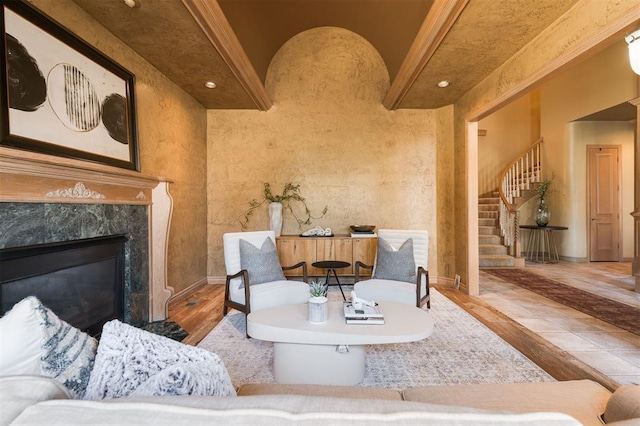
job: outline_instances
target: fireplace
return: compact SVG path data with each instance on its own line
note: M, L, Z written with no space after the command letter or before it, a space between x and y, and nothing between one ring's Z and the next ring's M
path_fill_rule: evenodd
M0 203L0 221L5 227L0 236L0 248L4 251L11 249L15 252L29 248L35 251L44 249L38 247L58 247L62 244L69 244L73 242L90 241L100 238L121 235L128 236L123 243L123 256L122 260L123 274L123 321L136 326L143 326L150 321L149 308L149 231L147 206L96 204L30 203ZM53 309L42 300L44 304Z
M122 316L125 322L137 326L166 319L168 314L168 302L174 292L167 282L167 250L172 207L172 199L169 193L169 180L111 166L72 159L22 151L0 146L0 249L12 249L116 236L127 236L124 245L122 296Z
M0 313L4 314L16 303L28 296L35 296L59 317L70 324L94 336L99 335L104 323L113 319L124 320L125 245L128 239L126 235L118 235L63 242L0 249Z

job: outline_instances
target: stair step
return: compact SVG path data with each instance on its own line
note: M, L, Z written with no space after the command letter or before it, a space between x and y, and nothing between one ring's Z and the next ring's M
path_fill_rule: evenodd
M479 219L487 219L485 218L497 219L499 218L499 214L498 211L479 211L478 214Z
M502 245L502 237L500 236L499 221L500 199L498 190L481 195L478 202L479 264L480 267L511 267L515 266L515 259L511 256L507 255L508 248Z
M498 211L499 209L499 204L479 204L478 206L478 210L481 211Z
M499 232L497 228L493 226L479 226L479 235L499 235Z
M479 218L478 221L479 226L489 226L496 227L498 224L498 220L495 218Z
M495 234L491 234L493 235L479 235L479 244L497 244L501 245L502 241L500 236Z
M515 260L513 257L506 255L479 255L479 267L511 267L515 266Z
M479 244L479 251L480 255L507 255L507 247L500 244Z
M493 190L479 195L479 198L499 198L499 191L496 189Z
M499 197L481 197L483 198L479 198L479 204L499 204Z

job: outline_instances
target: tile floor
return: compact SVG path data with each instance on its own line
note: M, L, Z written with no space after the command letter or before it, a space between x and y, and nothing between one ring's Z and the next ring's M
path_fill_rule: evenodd
M640 384L640 336L623 330L585 314L513 285L480 270L480 296L484 301L557 346L621 384ZM539 264L526 262L526 268L542 276L615 300L640 308L640 293L635 292L630 263L574 263L562 261L556 264Z

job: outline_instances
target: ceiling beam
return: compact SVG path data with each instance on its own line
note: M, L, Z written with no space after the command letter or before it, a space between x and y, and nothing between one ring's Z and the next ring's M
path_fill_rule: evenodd
M385 98L383 104L387 109L392 110L397 108L413 84L436 51L446 35L450 30L469 0L435 0L426 17Z
M212 44L217 50L252 100L260 110L267 111L273 104L263 84L219 5L217 0L182 0L184 5L194 18Z

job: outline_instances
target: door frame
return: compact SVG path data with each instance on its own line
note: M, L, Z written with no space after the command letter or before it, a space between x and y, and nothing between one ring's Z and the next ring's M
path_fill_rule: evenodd
M589 144L585 146L586 150L586 176L585 180L586 194L586 207L585 211L586 217L587 262L592 262L591 257L591 216L590 208L592 195L589 186L589 182L591 167L589 156L590 149L611 149L615 148L617 152L617 181L618 189L617 193L618 215L618 257L617 262L621 262L623 257L623 248L621 245L623 241L622 210L622 173L621 164L622 146L618 144Z

